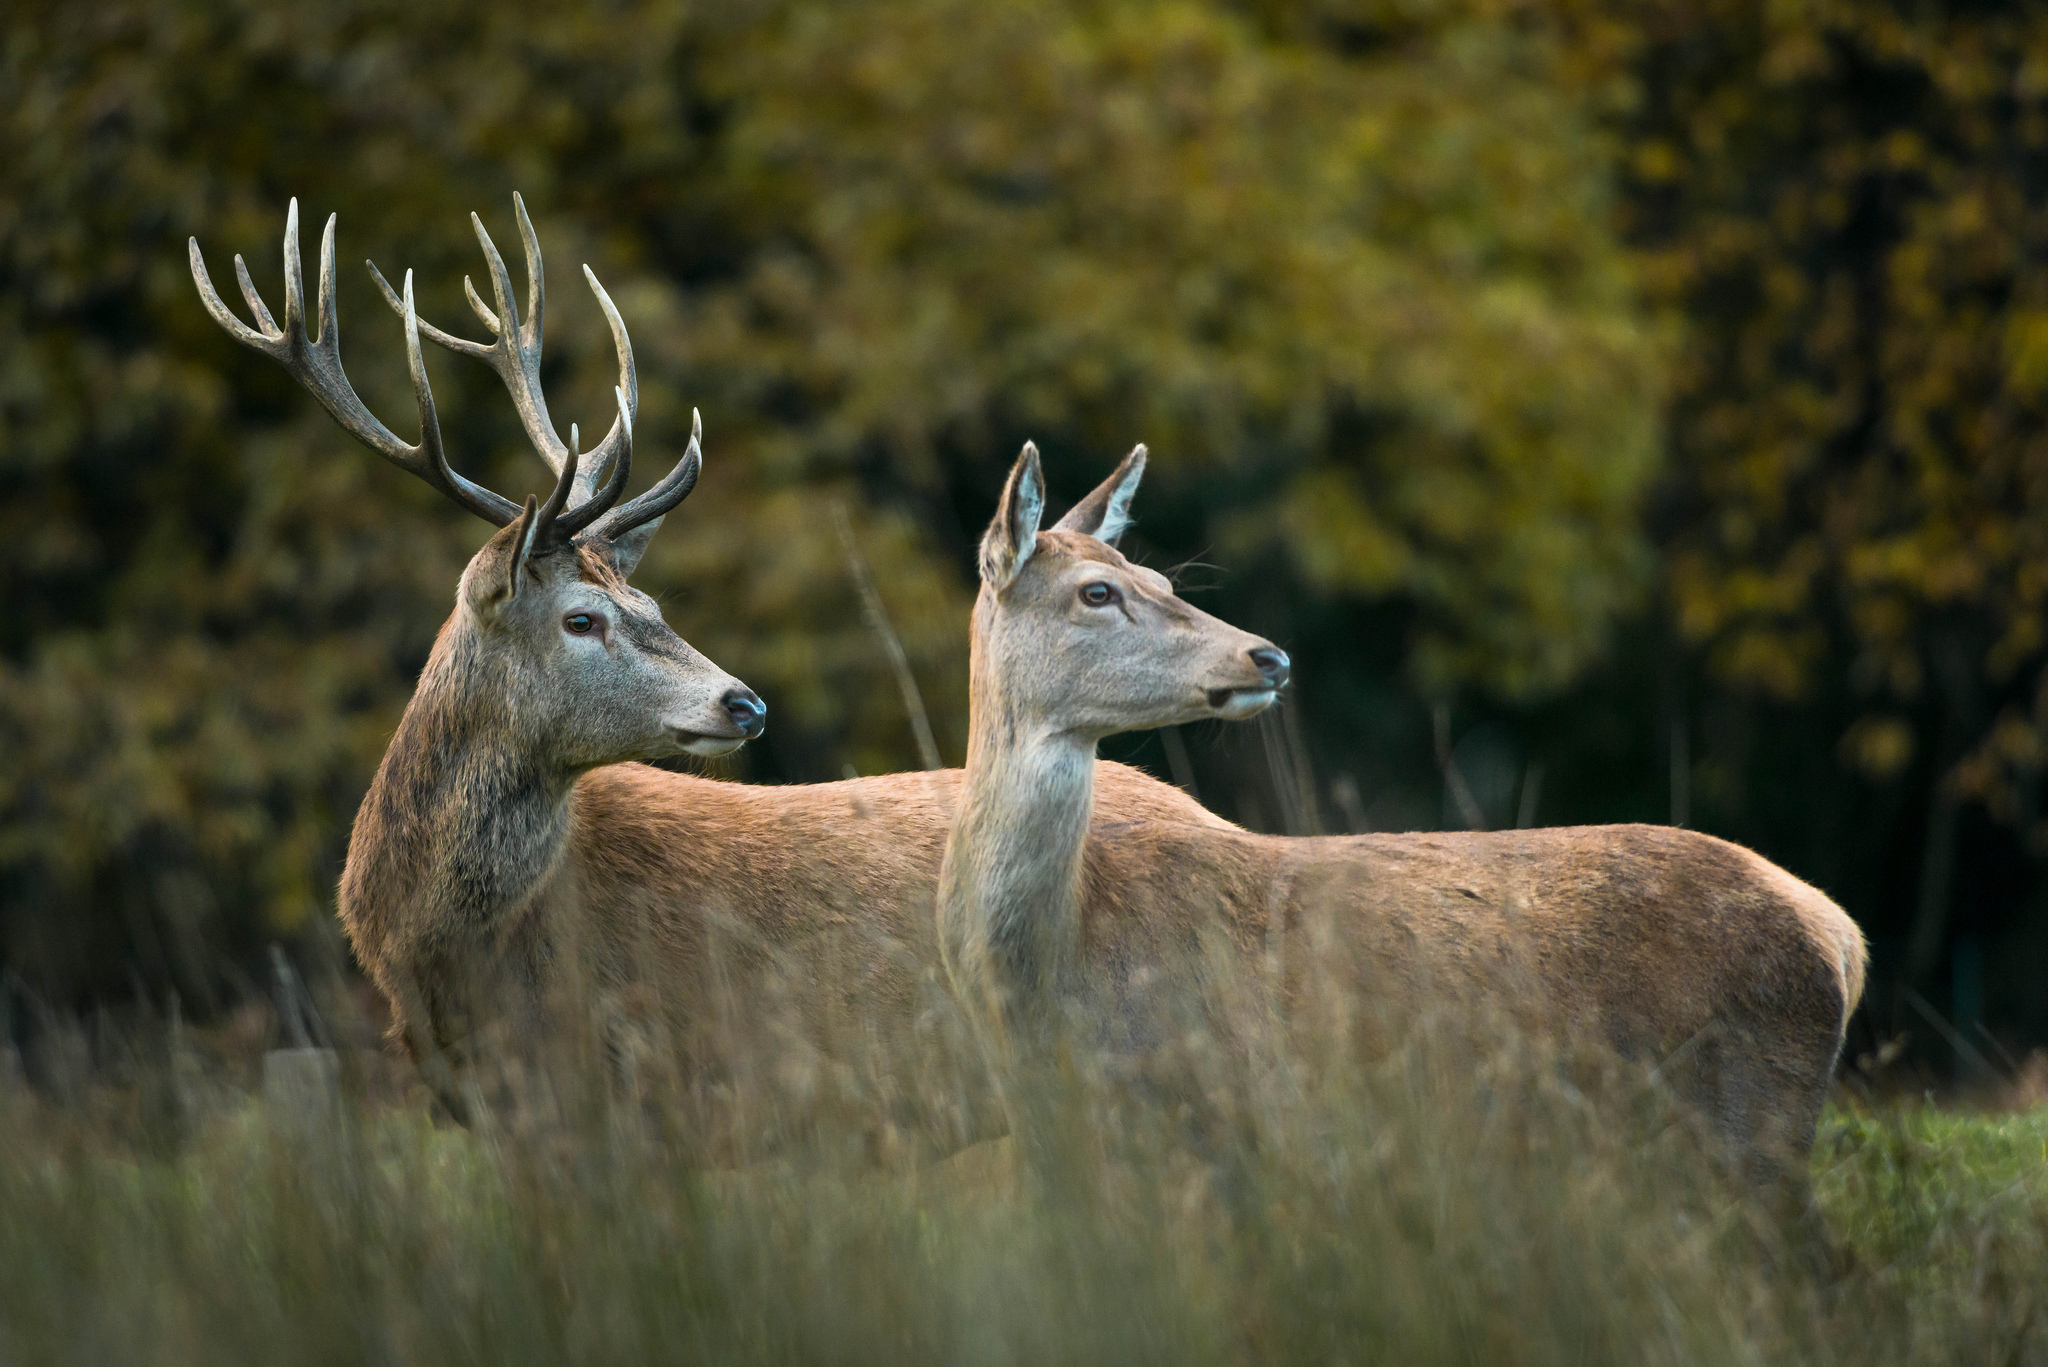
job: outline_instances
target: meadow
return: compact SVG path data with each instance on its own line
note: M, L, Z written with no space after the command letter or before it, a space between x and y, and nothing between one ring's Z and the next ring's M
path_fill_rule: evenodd
M2048 1040L2048 631L2048 252L2048 6L1403 0L896 0L882 4L364 0L23 0L0 15L0 314L0 645L0 1364L92 1362L2048 1363L2048 1055L2003 1059ZM341 963L332 893L356 812L481 528L336 432L318 406L208 322L185 263L196 238L222 284L237 252L275 303L284 204L341 217L348 362L369 408L411 434L405 343L357 260L418 272L422 315L461 327L472 211L509 247L519 191L553 263L547 381L559 422L610 423L613 340L574 266L602 275L638 345L644 482L707 423L705 481L636 576L684 638L773 703L774 725L722 774L756 783L817 782L964 754L973 539L1026 437L1062 504L1139 439L1157 458L1131 552L1298 658L1286 725L1121 750L1254 830L1296 833L1666 820L1750 845L1835 897L1871 938L1870 990L1811 1164L1819 1221L1786 1231L1743 1202L1656 1079L1485 1029L1325 1053L1275 1039L1151 1089L1081 1059L1043 1080L1043 1144L984 1141L936 1162L895 1143L905 1076L947 1106L974 1059L863 1059L857 1022L770 1079L663 1077L657 1054L506 1061L478 1128L448 1124L334 974L317 973L338 1067L334 1094L265 1087L266 1055L294 1042L254 982L271 944ZM510 497L549 487L489 377L434 353L440 420L455 464ZM1988 1043L2004 1082L1935 1096L1924 1074Z
M1788 1237L1734 1196L1652 1084L1503 1038L1489 1052L1449 1046L1426 1031L1370 1057L1273 1056L1211 1084L1230 1093L1228 1139L1191 1142L1185 1117L1078 1065L1050 1085L1059 1125L1046 1161L1022 1168L1006 1138L924 1165L878 1164L829 1126L748 1166L702 1164L687 1135L688 1105L650 1087L628 1096L600 1070L524 1074L521 1100L467 1131L436 1120L405 1067L344 1040L339 1101L291 1104L261 1088L259 1056L183 1030L131 1036L119 1048L82 1031L77 1058L97 1060L67 1088L28 1087L17 1063L0 1089L0 1362L320 1363L737 1362L2048 1363L2048 1105L1945 1108L1853 1066L1826 1117L1812 1167L1825 1235Z

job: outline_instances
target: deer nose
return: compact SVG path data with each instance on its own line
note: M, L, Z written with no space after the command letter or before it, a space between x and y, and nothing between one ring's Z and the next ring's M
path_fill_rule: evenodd
M721 700L726 713L745 738L750 739L760 736L765 727L766 705L751 689L741 686L728 691Z
M1285 685L1290 677L1290 659L1286 652L1276 647L1264 646L1251 649L1248 653L1253 663L1269 686L1276 689Z

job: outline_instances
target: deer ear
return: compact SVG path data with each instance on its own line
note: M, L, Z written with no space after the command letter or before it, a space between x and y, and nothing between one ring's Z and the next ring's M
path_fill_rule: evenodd
M626 531L611 539L609 544L621 577L629 577L644 555L654 535L662 524L663 518L657 516Z
M517 598L524 568L532 556L541 519L537 511L537 498L530 494L522 513L509 529L514 550L507 571L504 589L504 600L509 603Z
M1069 511L1056 525L1055 529L1079 532L1113 545L1131 523L1129 508L1145 469L1148 454L1146 445L1141 443L1134 448L1112 475Z
M498 532L472 562L462 580L462 594L471 611L480 618L491 619L516 599L525 568L532 554L540 521L537 498L529 495L524 509L514 521Z
M999 591L1007 586L1034 552L1044 506L1043 479L1036 445L1027 441L1009 475L995 517L981 542L980 571L985 583Z

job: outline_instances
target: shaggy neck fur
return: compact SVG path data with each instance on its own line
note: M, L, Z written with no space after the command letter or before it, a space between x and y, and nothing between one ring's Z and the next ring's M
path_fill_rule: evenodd
M940 887L941 941L956 991L989 1007L1010 1024L1039 1015L1072 988L1079 951L1083 843L1093 811L1094 741L1048 730L1025 716L1000 686L983 644L987 614L979 611L970 667L970 739L960 801L945 848Z
M342 915L359 946L386 938L364 936L361 929L377 923L403 942L413 930L435 925L489 933L529 901L555 870L567 845L575 772L549 759L552 738L519 721L520 693L487 661L475 627L460 613L446 625L358 815L343 885Z

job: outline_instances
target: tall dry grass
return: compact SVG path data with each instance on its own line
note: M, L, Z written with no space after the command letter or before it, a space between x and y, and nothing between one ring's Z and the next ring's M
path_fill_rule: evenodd
M1482 1044L1465 1029L1420 1028L1367 1051L1268 1038L1235 1052L1193 1044L1160 1068L1131 1070L1070 1048L1021 1100L1040 1121L1033 1162L1019 1163L1011 1140L974 1146L940 1163L897 1163L866 1140L874 1075L856 1067L787 1071L777 1082L805 1106L761 1088L621 1071L616 1056L523 1061L494 1079L498 1103L474 1132L435 1122L419 1095L393 1094L375 1055L344 1044L341 1096L331 1109L265 1099L249 1063L180 1031L70 1049L79 1073L61 1088L0 1081L0 1363L1122 1362L1657 1363L1734 1362L2048 1362L2048 1112L1975 1119L1923 1109L1831 1111L1813 1167L1833 1249L1819 1258L1748 1209L1655 1086L1633 1072L1505 1033ZM711 1092L782 1110L759 1129L776 1140L747 1165L712 1163L694 1135Z

